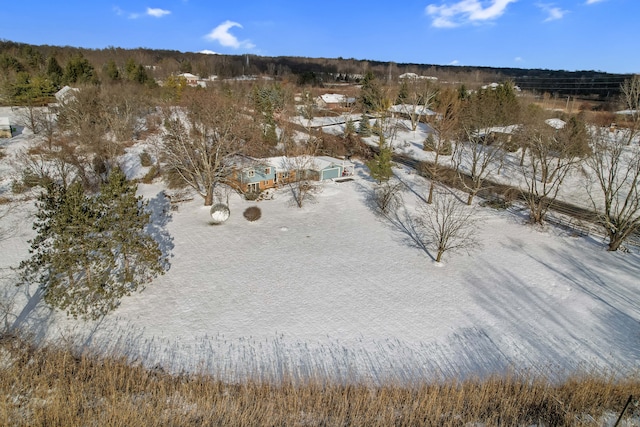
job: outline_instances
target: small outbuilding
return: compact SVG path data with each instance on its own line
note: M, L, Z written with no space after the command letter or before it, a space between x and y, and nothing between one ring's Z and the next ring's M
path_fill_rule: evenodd
M12 131L12 129L9 117L0 117L0 138L10 138L13 136Z

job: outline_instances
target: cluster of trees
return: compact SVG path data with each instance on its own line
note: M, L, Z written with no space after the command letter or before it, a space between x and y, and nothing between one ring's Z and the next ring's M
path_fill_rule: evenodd
M608 249L616 251L625 239L640 230L640 200L638 188L640 150L637 143L631 144L638 130L634 114L640 109L637 93L640 87L640 78L636 76L622 84L623 104L630 110L629 125L615 132L588 124L582 114L560 116L565 120L559 120L556 113L547 111L532 103L525 103L518 98L513 85L508 82L497 86L474 91L444 87L403 84L398 93L402 101L430 108L436 113L426 120L431 129L423 148L434 153L431 161L423 163L424 172L431 180L430 189L424 200L427 205L434 204L428 223L432 232L440 227L451 233L455 221L447 222L444 217L452 216L469 218L460 210L455 211L449 201L436 201L434 191L441 182L455 185L467 192L467 205L471 205L475 196L489 185L493 177L501 171L509 154L520 150L519 169L522 183L519 193L529 211L531 224L542 224L554 203L567 176L572 173L586 173L589 182L594 182L589 191L593 206L608 237ZM375 196L383 213L388 214L389 201L397 200L393 194L402 188L388 182L392 176L391 165L393 152L383 133L378 137L379 147L373 159L367 164L373 177L379 184ZM448 245L439 244L437 259L442 255ZM461 227L457 237L467 236L468 227ZM438 242L446 232L441 229L433 239ZM442 165L439 158L447 155L446 165ZM454 179L450 178L452 170L458 176ZM363 97L371 106L376 104Z
M318 86L335 81L360 83L368 73L387 83L396 82L402 73L411 73L436 77L443 81L460 82L475 87L487 82L510 80L522 88L539 94L548 93L555 97L578 96L588 99L615 100L620 92L620 84L631 76L591 71L568 72L564 71L412 64L338 58L266 57L254 55L213 55L165 50L108 48L102 49L87 49L70 47L38 46L0 40L0 103L24 102L49 96L56 91L52 89L67 84L108 84L129 81L152 86L157 79L164 81L178 73L189 72L205 77L216 75L221 79L250 75L261 75L304 86Z
M144 66L130 57L123 61L119 66L113 58L97 64L91 61L83 54L83 50L75 49L68 51L64 48L54 49L40 49L31 45L0 42L0 102L10 105L44 105L51 101L54 94L64 85L83 86L97 86L102 83L109 84L128 82L151 86L155 86L155 81ZM47 56L42 51L48 51Z

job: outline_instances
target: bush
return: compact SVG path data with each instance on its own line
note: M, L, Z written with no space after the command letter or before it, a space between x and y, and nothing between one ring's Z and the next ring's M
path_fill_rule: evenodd
M436 143L433 134L430 133L427 137L423 143L423 151L435 151ZM442 141L439 148L439 155L443 155L447 156L452 154L453 150L452 143L449 141Z
M153 161L151 155L145 151L143 151L139 156L141 166L146 167L150 167L153 165Z
M11 190L13 194L21 194L27 191L29 189L19 180L15 180L14 178L11 183Z
M170 168L165 171L164 177L167 183L168 189L183 189L187 187L187 183L178 172L175 168Z
M251 191L244 193L244 195L245 199L249 201L253 201L257 200L260 194L260 192L258 191Z
M158 167L154 164L144 176L141 180L142 183L149 184L159 175L159 171Z
M252 206L244 210L243 216L250 222L256 221L261 218L261 209L256 206Z

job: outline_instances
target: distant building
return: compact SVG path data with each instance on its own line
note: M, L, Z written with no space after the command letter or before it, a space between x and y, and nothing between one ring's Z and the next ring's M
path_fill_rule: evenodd
M217 76L212 76L208 79L204 79L197 75L190 73L182 73L177 75L178 78L183 77L186 81L187 85L193 87L206 87L208 81L213 81L217 79Z
M409 72L410 73L404 73L400 75L399 74L399 79L404 80L416 80L420 79L437 81L438 79L437 77L431 76L424 76Z
M324 94L316 97L315 102L316 105L321 108L330 108L328 109L343 107L349 107L355 104L357 98L348 96L341 94L337 94Z
M435 116L436 113L423 105L405 104L398 104L390 107L388 110L394 118L396 114L402 116L420 117Z
M79 90L78 88L74 88L67 85L66 85L54 94L55 97L58 103L62 103L67 102L75 98L76 94Z

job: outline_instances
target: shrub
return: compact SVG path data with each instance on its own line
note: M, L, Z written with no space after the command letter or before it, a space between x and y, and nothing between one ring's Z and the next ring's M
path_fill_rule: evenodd
M141 180L142 183L149 184L159 175L159 171L157 166L155 165L154 164L144 176Z
M447 156L452 154L453 150L452 143L449 141L441 141L439 148L439 155L443 155ZM436 142L434 138L433 134L430 133L427 137L423 143L423 151L435 151L436 146Z
M247 220L251 222L256 221L261 218L261 209L256 206L252 206L245 209L243 215Z
M244 194L245 199L249 201L253 201L257 200L260 194L260 192L258 191L249 191Z
M186 182L175 168L170 168L165 171L164 177L167 183L168 189L183 189L187 187L187 183Z
M28 188L19 180L14 179L11 183L11 190L13 194L21 194L27 191Z
M141 166L145 167L149 167L153 165L153 161L151 156L148 152L144 151L139 155L140 159L140 162Z

